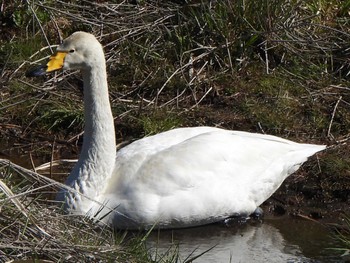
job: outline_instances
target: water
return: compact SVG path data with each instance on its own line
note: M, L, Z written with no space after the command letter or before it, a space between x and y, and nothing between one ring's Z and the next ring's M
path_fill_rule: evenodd
M265 219L263 223L251 223L231 225L229 227L219 224L182 230L162 231L152 233L148 239L147 244L154 258L167 252L171 246L173 250L178 249L179 251L181 262L189 258L205 253L193 262L257 262L264 262L275 263L285 262L292 263L296 262L311 263L348 262L340 257L340 253L328 248L339 246L331 236L327 228L316 222L285 217L286 218L275 218Z
M233 223L228 226L221 224L216 224L200 227L180 230L156 231L152 232L147 241L147 245L154 258L158 258L163 254L169 252L169 248L173 250L179 249L180 263L189 258L202 255L193 262L207 263L208 262L217 262L221 263L230 262L240 262L244 263L265 262L273 263L285 262L292 263L296 262L311 263L333 263L350 262L350 261L340 257L340 253L328 248L341 247L331 236L330 230L319 223L307 220L286 217L277 217L265 218L262 223L258 222L250 222L243 224ZM16 149L4 145L0 146L0 158L9 158L14 162L30 169L31 165L27 154L21 156L16 154ZM36 158L35 163L39 164L44 162L43 160ZM58 168L62 173L62 165Z

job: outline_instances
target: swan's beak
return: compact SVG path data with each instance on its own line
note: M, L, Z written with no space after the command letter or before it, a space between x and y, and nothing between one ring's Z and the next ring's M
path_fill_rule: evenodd
M59 51L54 55L51 56L47 64L45 65L41 65L27 72L26 75L28 77L32 77L45 75L47 73L52 72L57 70L62 69L64 62L65 57L67 54L67 52L63 52Z

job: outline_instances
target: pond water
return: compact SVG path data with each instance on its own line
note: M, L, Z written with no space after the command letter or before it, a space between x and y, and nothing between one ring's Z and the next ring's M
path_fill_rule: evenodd
M151 233L148 239L147 244L152 254L155 259L168 251L171 246L173 250L178 249L181 258L180 262L203 253L200 257L192 262L266 262L275 263L286 262L290 263L299 262L308 263L325 262L350 262L340 256L341 253L329 248L340 247L336 240L332 237L328 229L319 223L311 221L286 217L280 218L267 218L261 223L254 222L242 224L233 224L229 226L219 224L182 230L162 231Z
M221 263L230 262L236 263L237 262L265 262L274 263L285 262L292 263L296 262L311 263L317 263L350 262L349 258L346 259L341 257L341 252L330 249L342 246L338 241L333 238L330 229L317 222L286 216L274 217L264 217L263 222L249 221L243 224L235 221L228 225L220 224L216 224L200 227L179 230L153 231L149 236L146 242L150 252L154 259L159 259L161 255L179 249L180 262L183 262L190 258L200 255L200 257L190 262L217 262ZM0 145L0 158L7 158L16 163L28 168L30 168L31 164L27 155L20 157L12 152L13 148L6 147L5 145ZM40 164L44 161L36 158L35 163ZM61 165L58 169L62 171ZM59 180L63 178L55 178Z

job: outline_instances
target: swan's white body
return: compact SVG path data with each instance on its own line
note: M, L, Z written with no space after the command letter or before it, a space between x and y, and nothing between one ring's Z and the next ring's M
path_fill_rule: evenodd
M56 199L63 201L66 209L77 214L87 214L119 228L150 228L154 226L162 228L172 228L196 226L216 222L235 215L249 215L277 190L286 177L298 169L308 157L325 148L324 146L297 143L273 136L206 127L184 128L176 129L136 141L116 152L114 123L109 102L106 71L103 49L94 36L83 32L76 32L64 41L57 50L65 55L63 69L78 68L82 70L84 83L85 130L82 152L78 162L65 183L76 191L61 190Z

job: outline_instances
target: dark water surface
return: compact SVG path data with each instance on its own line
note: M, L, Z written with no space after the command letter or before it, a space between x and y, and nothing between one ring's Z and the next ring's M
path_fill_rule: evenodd
M171 249L179 249L180 258L180 262L209 250L193 262L234 262L253 262L286 262L290 263L299 262L307 263L350 262L350 260L340 257L341 253L329 248L341 247L341 244L332 237L330 230L321 224L316 222L284 216L286 217L274 217L266 218L261 222L248 222L244 224L233 223L228 226L221 224L216 224L200 227L180 230L156 231L152 232L147 241L147 245L154 258L157 258ZM14 146L8 148L8 144L2 144L0 139L0 158L5 158L25 167L31 168L31 162L27 154L19 156ZM41 164L45 161L35 157L34 163ZM58 174L58 177L65 176L61 166L56 168L63 174ZM62 178L54 178L57 179L62 181Z
M182 260L198 255L208 250L208 251L193 262L284 262L303 262L308 263L325 262L347 262L345 259L341 258L340 253L329 248L339 247L340 244L331 236L329 229L318 223L306 220L287 218L271 218L263 220L263 223L249 223L232 225L228 227L220 224L182 230L162 231L151 233L147 244L154 258L165 253L171 245L174 249L178 248Z

